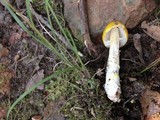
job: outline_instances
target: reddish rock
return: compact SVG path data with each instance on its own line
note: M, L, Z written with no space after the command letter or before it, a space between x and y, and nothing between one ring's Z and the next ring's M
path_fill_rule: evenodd
M160 120L160 93L159 93L155 91L153 91L148 88L146 88L142 93L140 101L142 109L143 114L142 116L142 120Z
M89 25L91 37L92 36L94 37L101 33L105 27L107 23L113 20L118 20L124 23L128 28L132 28L136 26L140 21L150 13L151 13L156 6L156 5L154 2L154 0L87 0L88 13ZM63 0L64 6L64 12L65 18L67 21L72 31L75 36L80 37L77 35L81 35L81 22L79 9L78 4L79 4L79 0Z

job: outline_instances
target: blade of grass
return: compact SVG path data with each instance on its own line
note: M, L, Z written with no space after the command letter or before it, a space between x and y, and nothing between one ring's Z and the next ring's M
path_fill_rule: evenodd
M48 0L45 0L45 2L47 5L50 11L50 10L55 20L55 19L61 31L61 30L67 41L68 41L68 43L70 43L71 46L73 45L70 43L70 41L65 31L64 31L63 27L61 25L55 13L49 3ZM77 47L75 46L72 47L73 52L76 54L76 56L78 59L81 65L82 68L84 67L84 65L78 53ZM72 41L74 41L73 38L70 36L71 39L72 39ZM70 35L70 34L69 34Z
M74 46L72 47L76 49L74 50L76 55L79 60L80 64L81 62L81 66L84 70L85 66L85 65L82 61L78 53L79 51L77 49L76 45L72 36L68 29L67 28L67 32L69 36L69 38L70 38L73 45Z
M25 1L26 5L27 14L33 26L34 25L35 26L32 18L31 9L30 2L31 1L27 0Z
M60 29L62 32L68 43L71 43L70 42L68 38L68 37L65 32L58 19L55 13L49 3L48 0L45 0L45 5L48 10L49 17L50 17L50 13L49 15L50 11L53 16ZM52 23L51 20L50 18L50 23ZM72 45L70 44L71 46L72 48Z
M53 26L50 15L48 7L46 3L45 4L45 8L47 15L47 17L49 22L50 28L52 32L53 35L56 35L54 34L55 32L55 28L54 30Z
M52 34L55 33L55 29L53 28L52 20L51 19L52 16L51 15L53 15L53 16L55 18L58 25L62 32L63 29L62 26L60 25L59 21L56 15L55 15L55 12L54 15L50 13L52 11L49 9L49 6L48 7L49 4L47 0L45 0L45 8L47 13L47 17L49 21L49 24L50 24L50 28L52 32ZM70 43L70 40L68 38L66 34L64 36L66 38L67 41L67 43L72 51L72 48L73 48L72 44ZM56 18L55 17L56 17ZM61 27L60 26L61 26ZM64 32L65 33L65 32Z
M17 100L16 98L16 101L12 104L7 113L7 120L8 120L10 113L17 104L25 97L39 86L48 81L54 77L58 76L62 74L65 74L67 72L72 71L76 68L65 68L67 69L57 71L55 72L51 75L41 80L36 84L29 89L21 95L20 96Z
M58 47L59 49L65 58L66 54L69 56L72 61L73 64L77 66L79 66L74 57L74 55L73 57L67 49L68 48L67 44L65 47L63 44L59 44L55 38L53 37L52 36L49 32L41 23L37 17L38 22L44 31L58 44ZM62 52L66 51L65 54ZM67 48L66 49L66 47L67 47Z
M69 44L76 55L82 67L83 68L84 68L84 64L83 64L81 59L78 53L78 51L74 42L73 38L72 38L70 33L68 31L66 32L70 35L69 36L71 39L72 44L71 44L69 39L68 38L66 34L65 34L65 38L68 40L68 44ZM45 4L46 2L45 6L48 18L50 25L50 27L53 33L55 33L55 29L53 27L51 20L50 12L49 11L49 6L50 8L49 4L50 5L47 0L45 0ZM56 21L59 26L62 32L63 31L65 33L62 27L58 20L57 16L56 15L53 10L54 9L50 9L50 11L51 11L53 16L56 20ZM67 60L65 52L64 54L62 49L61 52L63 54L61 54L65 60ZM27 9L29 9L31 6L28 5L31 3L27 2L27 6L26 4ZM32 19L31 15L31 11L30 10L27 10L29 15L30 15L31 20ZM63 46L59 44L59 42L55 42L59 45L57 46ZM73 47L72 45L73 43Z
M52 45L40 32L35 26L35 24L31 21L33 21L32 18L30 11L31 13L30 9L28 12L29 19L25 16L17 11L9 4L4 0L2 0L5 6L6 7L17 22L24 30L36 40L42 44L56 54L58 57L59 58L69 66L71 67L76 66L75 70L76 69L79 68L77 73L78 75L81 71L82 73L82 68L84 69L85 66L82 61L78 53L78 51L76 45L72 36L68 30L67 28L66 31L64 29L58 20L57 16L51 8L51 7L47 2L48 8L48 9L51 13L51 14L56 20L57 23L60 29L64 36L67 40L67 41L71 47L71 49L76 56L72 57L72 52L71 55L68 51L66 52L67 49L59 43L57 41L58 45L58 50L54 47ZM44 82L49 80L48 76L46 79L42 80L42 83L38 83L37 86L33 86L33 87L34 88L29 91L27 91L15 101L11 107L8 112L7 117L8 118L10 113L12 110L19 102L21 100L32 91L39 85L44 83ZM73 59L75 58L74 62L75 61L76 62L81 64L81 67L78 67L79 65L73 63L73 61L70 61L69 57L71 57ZM22 21L26 22L33 31L32 33L25 25ZM28 9L29 9L30 3L26 3L29 4L25 7ZM79 89L78 86L76 86L73 84L75 88ZM47 17L51 17L49 12L48 14L49 16ZM54 32L54 27L52 31ZM76 60L77 60L76 58L78 58L78 62ZM69 56L66 55L69 54ZM22 20L19 19L21 18ZM58 52L60 51L61 53Z
M33 25L29 22L28 18L27 18L23 15L15 10L10 4L3 0L1 2L3 3L13 17L16 21L22 28L24 30L37 41L39 42L49 49L56 54L58 58L59 58L63 61L66 62L69 66L73 66L71 62L67 59L63 58L65 57L60 54L59 53L52 45L39 31L39 30L36 29L34 25ZM33 28L32 29L38 36L38 37L27 29L27 28L24 24L18 17L19 15L23 20L24 21L31 27L29 28Z
M143 70L139 73L141 74L145 72L154 66L156 66L159 62L160 64L160 57L154 61L150 64Z
M72 66L72 63L67 59L66 58L66 57L58 52L57 49L55 49L49 41L40 33L38 29L36 29L33 25L32 27L32 23L31 25L29 21L28 23L30 27L31 27L34 32L36 32L39 37L38 41L42 44L48 48L54 53L62 60L68 64L70 66ZM23 20L23 16L21 14L21 16Z
M48 6L46 3L46 0L45 3L45 7L47 15L47 16L49 23L50 27L49 27L51 30L53 35L55 36L56 34L55 35L56 32L54 28L53 27L52 20L51 22L51 17ZM70 47L72 47L71 45ZM58 45L58 42L57 43ZM68 45L68 42L67 43Z

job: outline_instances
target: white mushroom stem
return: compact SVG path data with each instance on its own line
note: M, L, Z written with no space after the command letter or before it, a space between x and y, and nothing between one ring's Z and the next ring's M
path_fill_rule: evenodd
M116 27L111 30L110 37L110 43L109 56L107 65L106 74L106 79L104 87L108 97L111 101L116 102L120 102L120 98L121 90L120 86L119 69L120 69L119 62L119 44L120 40L119 35L119 28Z

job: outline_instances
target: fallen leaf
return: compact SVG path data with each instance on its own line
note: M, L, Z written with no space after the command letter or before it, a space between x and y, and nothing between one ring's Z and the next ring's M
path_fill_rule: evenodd
M10 92L10 80L14 75L13 71L9 69L2 66L0 66L0 93L3 94L9 94Z
M144 32L157 41L160 42L160 24L159 19L156 19L148 23L145 21L142 22L141 27L142 28Z
M0 57L3 57L8 55L9 51L7 48L3 47L2 43L1 45L0 43Z
M28 84L27 82L26 90L28 90L29 89L36 84L41 80L44 78L44 70L43 69L39 71L29 80ZM42 85L37 88L37 89L42 90L44 89L44 85Z
M160 93L159 93L155 91L153 91L147 88L148 89L146 89L143 91L141 96L142 96L140 101L141 103L141 105L143 113L143 120L160 120Z
M137 33L137 35L136 33L133 37L134 46L136 50L137 50L139 54L139 58L142 63L144 63L143 54L141 43L140 39L141 37L141 35Z
M3 57L8 56L9 50L7 48L3 48L3 49L0 54L0 57Z

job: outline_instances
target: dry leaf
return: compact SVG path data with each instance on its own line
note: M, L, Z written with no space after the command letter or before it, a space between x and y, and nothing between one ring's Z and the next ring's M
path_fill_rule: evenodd
M44 78L44 70L43 69L39 71L29 80L29 82L27 83L26 90L27 90L36 84L41 80ZM44 85L42 85L37 88L37 89L42 90L44 89Z
M9 51L7 48L3 47L2 43L1 45L0 43L0 57L3 57L8 55Z
M142 63L144 63L143 54L141 43L140 39L141 37L141 35L137 33L137 35L136 33L133 37L134 46L136 50L137 50L139 54L139 58Z
M153 91L149 89L145 89L143 93L142 91L141 103L141 105L143 113L143 120L160 120L160 93Z
M10 79L14 76L13 71L2 66L0 66L0 93L3 94L9 94L10 92Z
M142 28L144 32L157 41L160 42L160 23L158 19L157 19L153 21L149 23L148 23L145 21L142 22L141 27Z

